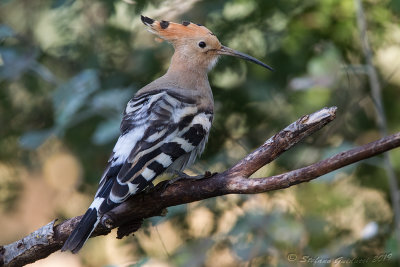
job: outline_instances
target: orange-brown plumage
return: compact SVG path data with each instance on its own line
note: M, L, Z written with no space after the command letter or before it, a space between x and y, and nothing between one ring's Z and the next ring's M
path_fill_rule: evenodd
M142 22L147 26L149 31L155 34L159 37L169 42L174 46L175 50L171 63L170 70L180 66L187 66L187 70L190 72L196 69L207 72L213 67L220 55L226 55L235 56L255 63L271 70L272 68L258 60L250 56L222 45L214 34L204 26L188 22L176 23L162 20L161 22L141 15Z
M143 23L149 26L149 31L168 41L175 41L180 39L195 38L200 38L205 36L210 35L214 36L214 34L204 26L188 22L177 23L165 21L159 21L151 19L147 17L142 16Z

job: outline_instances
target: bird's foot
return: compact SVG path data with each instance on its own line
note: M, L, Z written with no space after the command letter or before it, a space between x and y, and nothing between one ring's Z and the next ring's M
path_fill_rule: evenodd
M155 188L154 184L151 182L150 182L146 188L145 187L144 191L146 194L152 192Z
M175 183L175 182L183 179L198 180L209 178L213 176L218 173L212 173L208 171L207 171L202 175L191 176L181 171L174 171L174 174L178 176L177 177L168 181L170 182L167 184L171 184Z
M186 179L190 179L194 181L204 179L210 178L215 175L218 174L217 172L213 173L206 171L203 175L191 176L186 174L186 173L179 171L175 171L172 173L178 176L175 178L161 182L162 183L157 184L156 189L160 187L159 186L163 188L162 190L164 191L168 186L180 180Z

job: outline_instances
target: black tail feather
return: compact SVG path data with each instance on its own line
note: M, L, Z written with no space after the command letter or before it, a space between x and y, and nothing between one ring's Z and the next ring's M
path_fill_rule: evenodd
M73 253L77 253L82 247L89 237L97 225L99 220L98 221L97 210L94 208L89 208L84 215L78 225L73 231L67 240L62 247L61 251L71 250Z
M117 204L112 202L108 203L107 198L109 196L112 186L114 182L111 178L103 184L96 195L95 199L90 207L83 216L77 227L73 231L64 244L61 250L62 251L70 250L74 253L76 253L80 250L96 227L100 220L101 215L112 209Z

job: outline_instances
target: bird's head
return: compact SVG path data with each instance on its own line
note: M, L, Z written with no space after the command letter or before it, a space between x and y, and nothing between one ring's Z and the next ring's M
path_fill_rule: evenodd
M216 36L204 26L185 21L180 24L166 21L158 21L141 15L142 22L147 26L149 31L155 34L159 37L169 42L174 46L176 55L182 63L187 62L199 68L203 68L209 70L215 65L220 55L228 55L238 57L253 62L270 70L274 70L271 67L255 58L248 55L232 49L221 44Z

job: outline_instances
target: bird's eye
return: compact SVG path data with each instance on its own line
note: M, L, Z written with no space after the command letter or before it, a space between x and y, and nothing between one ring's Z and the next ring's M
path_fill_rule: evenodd
M203 41L202 41L198 43L198 46L201 48L205 48L206 47L206 43Z

